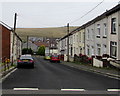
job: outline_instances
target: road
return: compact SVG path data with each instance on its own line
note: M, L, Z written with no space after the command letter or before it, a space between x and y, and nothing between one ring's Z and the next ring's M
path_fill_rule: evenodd
M93 73L88 72L68 67L60 63L52 63L43 59L43 58L38 57L34 57L35 63L35 67L34 69L28 68L23 68L17 69L9 76L3 81L2 85L3 91L4 89L3 94L10 94L8 95L2 95L5 96L13 96L13 94L26 94L25 96L28 94L65 94L61 96L68 96L67 93L68 94L73 94L69 96L84 96L82 95L77 95L79 94L84 92L85 94L89 94L90 91L90 94L101 94L107 93L108 94L113 94L108 96L119 96L114 94L114 92L108 92L109 89L120 89L120 88L118 85L120 82L119 80L114 79L100 75ZM23 89L21 92L21 89L18 88L31 88L29 89L33 91L25 91L24 93ZM34 96L34 95L28 95L30 96ZM48 95L51 96L55 96L53 95ZM14 96L18 96L20 95L16 95ZM19 96L23 96L25 95L21 95ZM40 95L36 95L35 96L39 96ZM76 95L74 95L75 93ZM56 95L58 96L60 95ZM90 95L92 96L94 95ZM41 95L42 96L44 95Z

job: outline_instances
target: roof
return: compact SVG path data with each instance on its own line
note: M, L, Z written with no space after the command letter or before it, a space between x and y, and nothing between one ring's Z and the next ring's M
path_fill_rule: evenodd
M48 47L50 45L44 42L34 42L35 45L40 46L45 45L43 46Z
M0 21L0 25L1 25L7 29L11 31L12 31L12 28L6 24L4 22Z
M0 25L4 26L6 28L12 32L14 32L17 37L22 43L22 39L16 34L18 33L16 33L12 30L14 29L5 23L1 21L0 20Z

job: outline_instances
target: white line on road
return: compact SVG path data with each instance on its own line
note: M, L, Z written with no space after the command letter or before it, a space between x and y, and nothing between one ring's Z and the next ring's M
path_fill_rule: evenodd
M18 69L16 68L10 72L5 76L2 78L2 82L3 81L10 75Z
M120 91L120 89L107 89L107 91Z
M85 89L61 89L61 91L85 91Z
M19 91L17 90L23 91L21 90L25 91L23 90L27 91L36 90L40 90L37 88L15 88L12 90Z

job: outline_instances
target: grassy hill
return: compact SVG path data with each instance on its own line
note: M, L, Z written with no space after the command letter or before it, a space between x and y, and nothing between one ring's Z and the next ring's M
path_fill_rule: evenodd
M60 38L66 35L67 33L67 27L56 27L54 28L18 28L17 27L16 32L20 37L23 41L26 41L26 38L27 36L32 37L53 37ZM70 31L71 31L76 28L78 27L70 27Z

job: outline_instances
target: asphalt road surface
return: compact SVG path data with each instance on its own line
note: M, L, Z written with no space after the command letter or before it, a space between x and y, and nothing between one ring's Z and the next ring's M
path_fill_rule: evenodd
M2 84L3 94L2 96L101 96L102 93L102 96L119 96L119 92L115 90L120 89L119 83L120 85L120 81L118 80L107 77L93 73L88 72L80 70L63 65L60 63L52 63L43 59L42 57L34 57L35 63L35 67L34 69L30 68L23 68L17 69L9 76L4 80Z

